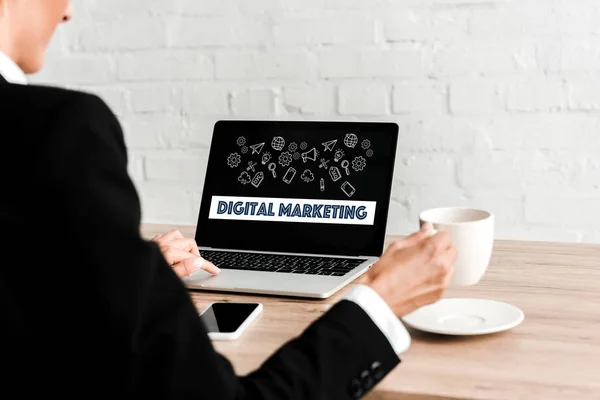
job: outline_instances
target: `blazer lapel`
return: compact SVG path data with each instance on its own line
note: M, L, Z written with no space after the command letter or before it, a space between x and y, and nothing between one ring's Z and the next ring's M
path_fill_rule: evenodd
M8 84L8 83L0 73L0 84Z

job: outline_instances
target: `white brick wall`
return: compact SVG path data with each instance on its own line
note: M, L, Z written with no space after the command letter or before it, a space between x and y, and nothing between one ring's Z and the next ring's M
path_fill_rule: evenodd
M596 0L90 0L75 2L75 20L60 29L50 49L46 68L31 80L94 91L107 101L123 123L131 158L129 169L140 193L145 222L195 224L212 125L221 118L321 119L358 119L395 121L401 126L389 232L407 234L416 228L418 211L433 206L466 205L486 208L496 213L498 238L600 242L600 3Z

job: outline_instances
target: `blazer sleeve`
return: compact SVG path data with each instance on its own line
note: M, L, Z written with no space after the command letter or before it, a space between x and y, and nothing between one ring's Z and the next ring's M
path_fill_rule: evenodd
M237 377L229 362L215 351L188 293L181 281L166 262L156 245L143 239L140 234L141 210L138 194L127 172L127 152L121 128L115 116L97 96L81 93L64 106L55 125L70 127L49 149L61 155L53 160L52 174L57 189L64 192L66 217L61 229L76 236L78 264L78 279L87 281L88 307L101 322L80 323L81 335L93 325L94 335L103 335L105 342L94 349L96 361L104 359L115 367L105 372L104 385L122 385L119 389L131 394L170 399L188 398L224 400L245 399L359 399L400 362L383 334L363 310L353 302L342 300L311 325L297 338L284 345L255 371L244 377Z

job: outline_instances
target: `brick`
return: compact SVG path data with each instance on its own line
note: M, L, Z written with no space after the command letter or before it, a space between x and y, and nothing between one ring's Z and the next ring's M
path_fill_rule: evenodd
M215 57L216 67L216 75L217 79L286 79L290 80L309 79L314 79L316 76L318 61L317 55L307 51L285 51L260 53L256 52L237 52L217 53Z
M432 33L431 24L431 16L426 12L419 12L407 9L403 9L397 10L395 9L390 11L383 21L383 32L385 40L389 42L418 41L430 38Z
M176 88L174 93L176 107L183 113L189 115L217 115L224 116L229 114L228 92L226 88L213 85L207 85L201 84L192 85L186 84Z
M223 117L216 116L192 115L184 116L185 124L185 129L181 130L179 136L172 143L173 147L177 148L188 149L193 148L208 149L210 146L215 123Z
M503 42L484 40L461 42L454 44L437 46L432 52L433 64L433 76L451 78L470 76L491 76L521 72L535 71L538 66L535 45L522 40L515 40Z
M466 6L483 4L496 5L496 4L508 1L509 0L433 0L433 4L446 5L459 5Z
M121 54L118 59L118 78L123 81L159 81L170 80L174 81L181 80L206 80L214 77L214 63L211 57L196 51L180 50L165 50L161 51L149 51Z
M186 188L201 189L206 172L206 160L208 157L208 150L196 150L192 151L168 151L153 155L149 155L145 157L145 165L146 179L149 181L161 181L181 183L182 182L186 183Z
M186 17L182 18L169 18L167 23L169 35L169 45L176 48L181 47L185 48L205 46L209 47L224 46L229 46L260 45L271 39L272 35L268 22L257 19L240 17L229 17L219 18Z
M523 114L506 116L496 115L486 124L486 128L495 149L546 149L581 150L592 149L600 150L600 143L597 138L600 130L600 121L595 117L591 115L547 113L543 113L536 115Z
M145 84L142 86L131 89L132 108L136 113L158 113L168 111L173 108L174 92L172 85L157 84Z
M416 185L403 184L396 179L399 175L395 175L395 181L392 192L392 197L408 207L408 213L409 225L406 231L411 233L418 229L419 223L419 216L422 211L432 208L456 206L467 206L467 200L462 189L457 187L453 182L439 182L434 185L423 185L420 183Z
M525 187L530 188L538 187L559 189L568 186L575 177L581 175L581 167L577 159L568 153L562 152L552 153L541 151L515 151L496 152L483 156L476 155L462 158L459 163L459 182L463 187L493 190L517 190Z
M524 195L518 192L505 192L499 193L495 191L485 191L476 189L466 191L466 200L464 204L466 206L485 210L493 214L497 231L514 227L521 225L524 219L524 213L525 206Z
M556 20L550 7L539 7L534 1L527 4L524 1L520 7L508 7L480 8L472 9L471 17L469 20L469 29L472 35L476 37L497 38L499 34L503 37L521 37L531 35L545 35L556 30Z
M209 0L196 0L189 2L185 2L184 6L180 2L174 1L166 1L173 4L172 10L170 10L170 14L182 16L222 16L224 17L234 15L240 12L240 2L235 0L221 0L217 1Z
M369 44L375 43L376 37L375 22L365 18L358 18L350 17L348 18L289 18L283 19L276 24L274 34L275 44L280 45L306 45L329 44L350 44L354 45Z
M558 111L566 108L567 100L565 85L563 79L557 79L533 77L527 77L519 80L518 82L510 83L507 88L507 109L510 111L533 112L542 111Z
M142 223L159 223L173 225L195 225L197 222L198 215L194 210L195 205L193 195L189 190L180 187L176 184L169 185L164 182L158 181L156 182L143 182L138 189L140 195L143 214Z
M183 120L180 116L157 114L143 115L145 114L136 114L121 119L125 135L126 145L132 149L159 149L169 147L172 136L177 135L180 130L184 129Z
M195 0L191 2L185 2L184 6L173 0L174 6L171 13L176 15L189 16L221 16L225 17L235 15L262 15L266 13L280 13L283 8L280 0L254 0L251 2L247 2L235 0L221 0L217 1L209 0Z
M600 110L600 79L589 77L583 78L575 78L567 79L566 88L568 99L569 109L579 111L595 111Z
M503 108L502 105L502 92L499 86L493 82L481 80L473 80L471 81L458 81L450 85L449 98L450 112L457 114L492 114Z
M389 4L390 0L370 0L368 3L363 0L277 0L282 4L285 11L290 11L304 13L324 12L322 11L336 12L339 16L340 12L355 11L371 11L383 8ZM402 0L402 5L411 4L420 4L424 0Z
M232 93L231 98L231 109L234 115L239 116L253 116L257 117L264 116L270 116L274 114L275 110L275 93L270 89L249 89L249 90Z
M144 181L145 177L144 166L144 159L143 154L139 153L134 150L128 149L128 172L133 181L137 184Z
M161 15L177 8L181 9L181 4L175 1L155 0L144 0L143 7L137 1L129 1L125 2L121 0L89 0L80 4L75 8L73 21L79 18L86 17L101 21L108 20L122 19L142 16Z
M167 38L165 25L162 19L148 18L130 18L108 22L92 23L87 25L82 31L78 33L78 42L77 49L86 52L110 52L126 50L134 50L164 48L166 46Z
M442 114L425 118L412 115L395 119L399 126L399 141L404 151L423 152L460 152L466 154L487 154L492 148L492 144L485 127L485 122L478 124L472 118L468 118Z
M388 89L384 84L372 82L361 82L357 83L347 83L340 86L338 94L338 110L341 115L355 115L359 116L366 115L380 115L388 113L389 103L389 96Z
M74 55L64 54L48 60L42 71L34 76L32 81L63 85L86 85L101 84L114 81L115 75L115 66L114 61L110 55Z
M518 7L511 6L493 7L482 7L472 9L472 16L470 20L470 30L473 35L479 37L534 37L544 40L549 40L593 36L597 30L597 23L599 11L592 2L584 1L571 2L567 5L554 7L540 7L538 2L534 1L520 2Z
M570 186L582 193L600 194L600 159L599 161L595 150L588 150L587 152L579 152L574 154L570 152L571 156L576 159L577 164L579 168L577 173L573 178Z
M408 228L412 226L409 220L409 211L407 205L397 199L392 198L390 203L387 221L387 231L392 232L398 234L408 234L412 231Z
M579 194L572 193L566 194L554 192L535 192L527 195L525 199L525 212L526 222L530 224L540 224L566 228L587 228L598 229L597 218L592 217L598 213L598 204L600 204L600 196L590 196L583 193Z
M321 77L326 78L392 78L396 79L401 78L423 77L427 74L427 69L421 48L407 48L406 49L384 50L350 50L340 49L324 50L321 54Z
M397 156L394 177L395 182L401 183L402 185L427 186L435 186L439 185L446 186L452 186L456 184L455 163L454 159L448 155L438 154L407 154L400 152ZM400 150L403 144L399 144Z
M600 242L600 231L594 231L596 232L591 232L583 234L582 236L583 236L581 240L582 243L591 244L599 244Z
M419 112L433 114L445 112L447 108L447 90L445 85L437 83L427 83L423 84L417 83L395 85L393 89L393 112L398 114L403 113L412 113Z
M600 54L600 39L594 37L585 40L575 39L566 39L559 42L549 41L543 41L538 44L538 57L540 69L546 72L554 73L571 72L596 71L600 69L600 57L597 56Z
M335 88L332 86L292 86L283 88L283 105L289 113L306 114L324 114L329 115L335 113Z

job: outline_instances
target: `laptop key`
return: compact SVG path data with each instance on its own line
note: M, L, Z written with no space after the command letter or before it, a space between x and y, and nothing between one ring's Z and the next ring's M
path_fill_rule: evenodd
M333 269L329 269L328 271L332 273L340 273L345 274L349 272L351 270L335 268Z

